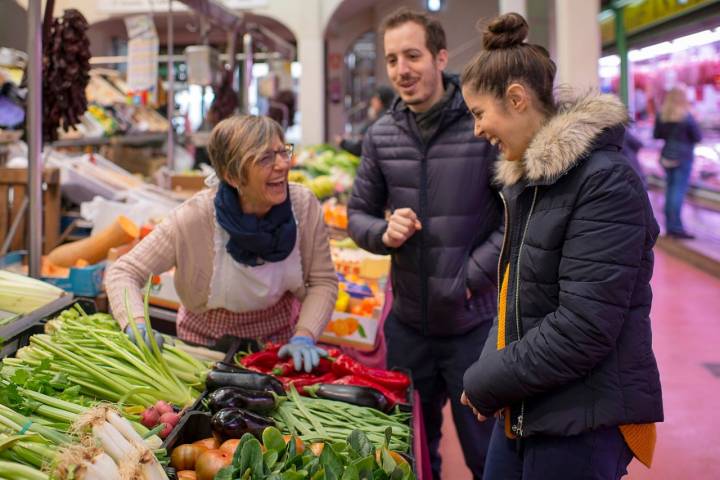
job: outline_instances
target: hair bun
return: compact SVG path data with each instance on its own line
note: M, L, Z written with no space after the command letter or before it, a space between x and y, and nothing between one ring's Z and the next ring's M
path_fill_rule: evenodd
M522 44L527 37L529 27L527 22L524 17L517 13L508 13L497 17L488 24L483 32L483 46L485 50L505 49L514 47Z

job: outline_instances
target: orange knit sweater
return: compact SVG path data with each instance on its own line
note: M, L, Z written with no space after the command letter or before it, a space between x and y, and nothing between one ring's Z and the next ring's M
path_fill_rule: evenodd
M651 466L656 440L656 427L654 423L648 424L632 424L618 426L626 443L638 460L649 468ZM509 264L503 275L500 291L500 299L498 307L498 328L497 349L500 350L506 347L506 342L505 338L506 326L507 293L509 277ZM511 428L510 408L505 408L505 433L508 438L516 438Z

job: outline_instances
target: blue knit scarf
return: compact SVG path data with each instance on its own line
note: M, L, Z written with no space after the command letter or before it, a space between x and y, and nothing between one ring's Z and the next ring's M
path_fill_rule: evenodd
M254 267L265 262L280 262L289 256L295 245L297 234L297 228L291 205L289 191L286 200L281 204L273 206L266 215L261 218L255 215L243 213L237 190L230 185L223 181L219 186L214 201L217 221L222 228L229 233L230 238L226 245L226 250L236 262Z

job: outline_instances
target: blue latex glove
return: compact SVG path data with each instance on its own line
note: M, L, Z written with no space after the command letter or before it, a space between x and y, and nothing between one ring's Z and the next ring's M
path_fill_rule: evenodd
M142 323L137 323L136 325L139 332L148 348L152 348L151 345L147 330L146 325ZM131 325L127 325L124 330L124 332L134 344L138 344L133 330L132 329ZM164 339L159 332L152 332L159 349L162 351L163 349Z
M306 336L296 335L290 339L290 342L281 347L278 353L279 358L283 358L291 356L293 358L294 366L296 371L304 370L305 372L310 373L312 369L318 366L320 357L327 357L328 353L323 349L316 346L314 340L310 337Z

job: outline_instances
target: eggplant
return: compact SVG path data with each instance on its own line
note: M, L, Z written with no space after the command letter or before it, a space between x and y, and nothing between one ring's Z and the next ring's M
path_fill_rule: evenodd
M226 363L227 362L216 362L213 368L214 370L226 372L240 373L244 373L253 372L253 371L242 367L237 365Z
M265 414L269 413L276 408L276 397L273 392L250 390L238 387L222 387L209 394L208 399L208 405L211 412L214 413L225 408L240 408L251 411L256 413Z
M271 419L254 413L249 411L237 408L225 408L215 413L211 420L211 425L214 435L222 442L228 439L235 438L240 438L246 433L250 433L261 440L264 429L271 426L275 426L275 422Z
M206 386L209 391L212 391L222 387L230 386L243 388L248 390L274 392L279 395L285 396L285 392L282 383L273 376L268 375L251 371L244 371L243 370L229 372L225 371L213 370L208 373L206 379Z
M332 384L318 384L304 387L305 391L315 396L326 399L345 402L355 405L373 408L386 412L390 411L392 406L386 397L378 390L367 386Z

